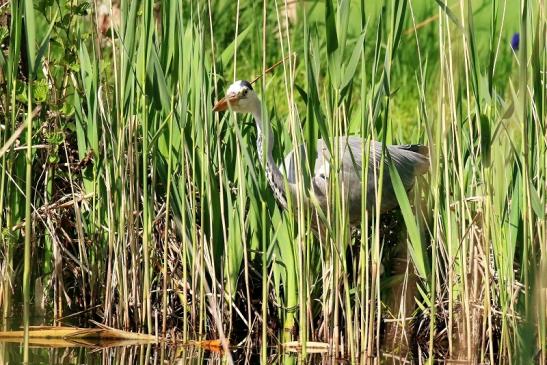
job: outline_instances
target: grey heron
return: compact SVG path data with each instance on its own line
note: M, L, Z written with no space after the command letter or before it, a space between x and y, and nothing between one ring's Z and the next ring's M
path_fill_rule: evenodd
M265 166L266 177L276 199L282 207L287 208L287 192L293 199L297 193L297 165L294 149L286 156L282 165L277 167L272 155L274 136L270 123L263 120L260 100L248 81L238 80L229 87L225 96L214 105L213 111L218 112L229 109L239 113L249 113L253 115L258 132L258 153ZM358 136L339 136L334 144L339 150L339 180L341 190L345 196L350 218L350 224L354 225L360 222L362 211L361 201L363 191L362 166L364 145L366 140ZM427 146L416 144L407 145L387 145L387 152L398 173L407 192L413 187L416 177L428 172L430 164ZM331 155L324 140L319 139L311 178L311 191L317 199L321 209L325 212L328 206ZM383 144L372 140L369 144L369 165L366 182L366 209L370 211L375 207L378 188L379 173ZM398 204L387 166L385 164L380 207L381 213L394 209ZM303 161L307 158L305 145L301 145L299 158ZM263 151L267 153L263 159ZM284 176L282 170L286 171Z

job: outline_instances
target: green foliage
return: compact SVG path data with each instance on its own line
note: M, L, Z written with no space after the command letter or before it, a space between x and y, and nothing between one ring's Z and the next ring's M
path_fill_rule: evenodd
M0 23L0 73L0 147L7 152L0 156L0 301L3 316L11 315L12 302L22 299L19 272L26 271L25 300L29 301L35 288L27 283L45 282L46 312L56 318L80 311L111 326L153 333L173 326L184 340L228 337L236 341L259 332L273 344L292 340L328 342L336 353L341 345L353 362L385 352L410 359L405 342L414 331L405 319L413 317L419 354L429 359L440 355L435 346L447 336L443 355L475 362L510 362L545 347L544 297L540 296L545 264L546 221L545 26L541 5L523 0L521 6L500 2L413 2L404 0L297 2L278 2L120 1L119 7L85 1L10 1L10 27ZM396 171L388 166L379 173L391 176L401 212L383 218L363 208L359 234L349 229L349 215L339 183L340 158L334 137L348 133L390 143L421 143L429 146L431 170L410 195L406 192ZM314 152L321 137L332 154L329 210L317 213L309 193L315 155L299 156L297 184L300 192L285 212L276 205L256 150L257 131L246 118L229 113L213 114L212 106L233 79L251 79L282 58L284 62L253 85L264 103L264 118L273 125L276 162L301 143ZM523 44L519 51L511 51L508 39L519 29ZM397 336L389 344L376 337L384 330ZM323 234L314 234L312 225L323 221ZM366 160L362 171L374 162Z

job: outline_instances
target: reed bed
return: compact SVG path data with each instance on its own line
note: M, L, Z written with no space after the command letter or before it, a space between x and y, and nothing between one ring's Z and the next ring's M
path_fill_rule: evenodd
M373 1L215 1L12 1L0 3L0 301L4 331L23 303L22 325L100 322L113 328L156 335L183 342L220 338L221 344L253 348L265 363L277 352L272 346L297 341L300 359L308 357L307 341L353 363L386 362L405 359L418 363L447 359L486 363L546 363L547 187L546 60L547 9L542 1L426 2L399 0ZM336 152L332 136L354 134L388 143L424 143L430 148L431 169L409 196L396 184L400 209L380 217L378 211L364 211L359 229L350 231L347 208L335 178L340 156L333 155L330 208L324 215L325 235L313 235L312 223L317 213L305 204L312 162L300 155L298 182L302 192L290 203L294 214L279 209L270 190L255 147L257 135L251 120L231 113L213 114L212 106L232 81L263 76L254 84L275 134L274 156L278 162L294 147L303 143L312 151L320 137ZM268 74L263 71L281 59L282 63ZM397 179L395 169L380 171ZM297 358L286 354L284 362L297 362Z

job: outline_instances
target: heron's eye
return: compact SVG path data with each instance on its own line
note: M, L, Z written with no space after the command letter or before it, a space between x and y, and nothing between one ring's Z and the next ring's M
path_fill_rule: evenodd
M244 88L243 90L242 88L241 94L242 96L246 96L248 91L248 89Z

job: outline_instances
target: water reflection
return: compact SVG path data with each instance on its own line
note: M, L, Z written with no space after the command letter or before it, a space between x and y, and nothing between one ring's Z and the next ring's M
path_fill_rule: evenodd
M48 348L44 347L29 347L29 364L36 364L116 364L183 364L199 364L208 363L209 358L213 363L220 363L220 356L216 354L206 354L205 351L182 349L159 345L135 345L129 346L108 347L104 348L91 346L77 347ZM0 343L0 365L19 364L23 363L23 345L18 343Z
M177 347L171 345L157 344L107 347L92 346L77 346L72 347L43 347L29 346L29 364L103 364L107 365L122 364L228 364L227 357L219 353L187 346ZM0 365L23 364L23 343L0 342ZM235 349L231 353L234 364L260 364L260 354L252 350L244 349ZM267 362L288 365L302 363L297 355L280 352L276 349L270 349ZM341 364L343 361L314 354L307 357L305 363L310 364Z
M29 357L29 364L151 364L229 364L231 358L234 364L257 364L261 363L260 349L249 347L233 348L228 357L219 352L210 349L191 346L173 345L172 343L144 344L140 342L126 340L122 341L90 339L69 337L61 338L42 338L32 338L28 349ZM281 347L270 347L268 351L266 363L271 364L345 364L343 360L318 354L309 354L303 362L299 354L284 352ZM23 364L24 347L21 338L4 339L0 338L0 365ZM0 332L9 330L16 331L22 330L22 323L19 316L15 316L8 319L0 320ZM37 316L32 316L32 323L39 324L44 324L48 323L47 319ZM71 324L77 326L77 322Z

